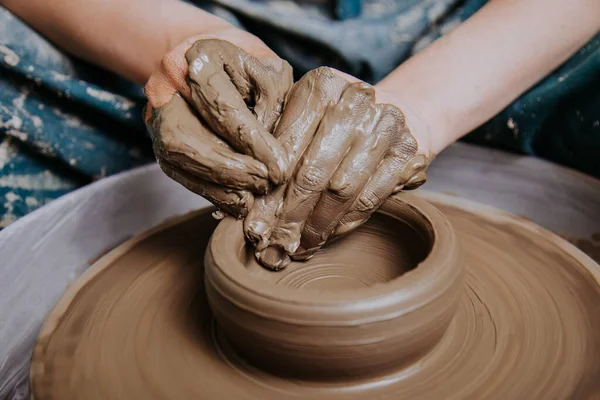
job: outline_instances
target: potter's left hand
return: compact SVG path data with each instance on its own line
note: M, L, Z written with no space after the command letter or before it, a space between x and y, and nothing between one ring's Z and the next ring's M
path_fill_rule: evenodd
M160 166L167 175L190 190L206 198L224 212L240 218L246 215L254 200L254 195L267 193L271 185L280 185L289 173L282 144L273 137L271 132L280 115L285 96L293 84L292 70L288 63L278 57L257 37L236 28L227 28L204 35L194 36L185 40L166 55L157 70L153 73L145 87L148 102L145 121L152 138L154 151Z
M290 262L290 256L295 259L308 259L330 239L353 230L367 220L389 196L403 189L415 189L426 181L425 170L430 160L428 132L417 116L397 102L396 96L335 70L323 67L308 73L295 85L290 94L274 136L299 136L305 138L287 152L299 161L288 184L257 200L244 223L245 234L256 246L256 255L262 264L274 269L284 268Z

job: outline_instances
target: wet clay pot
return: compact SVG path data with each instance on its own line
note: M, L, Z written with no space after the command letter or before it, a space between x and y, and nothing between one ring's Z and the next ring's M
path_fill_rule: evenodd
M370 223L327 247L307 262L295 262L282 271L275 272L264 269L255 260L252 249L245 243L240 222L230 218L221 222L211 238L205 257L205 283L208 300L217 322L217 326L236 354L249 363L267 371L285 377L314 380L335 380L354 377L369 377L399 370L423 357L440 341L454 314L463 286L463 265L457 240L449 221L435 207L411 195L402 194L389 199L372 218Z

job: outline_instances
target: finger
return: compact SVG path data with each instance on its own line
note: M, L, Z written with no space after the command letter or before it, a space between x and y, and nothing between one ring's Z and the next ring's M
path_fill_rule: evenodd
M367 221L368 219L394 191L397 185L397 175L398 171L402 166L402 161L396 157L386 158L355 200L350 208L341 219L332 236L333 237L348 233Z
M289 93L285 111L280 120L275 131L274 135L283 145L290 165L295 166L299 158L304 152L313 138L329 104L337 104L349 83L337 75L328 67L321 67L307 73L300 79ZM290 169L290 176L293 171Z
M407 161L406 153L403 154L396 151L390 157L386 158L350 208L348 212L343 216L332 237L337 237L345 234L355 229L368 220L371 215L378 209L389 196L398 192L404 188L413 189L419 186L425 182L426 178L425 170L430 161L423 155L414 155Z
M202 40L194 43L185 55L189 65L188 76L191 89L191 97L193 105L210 127L235 149L263 163L267 168L270 180L275 184L281 184L287 168L285 154L282 147L278 142L259 122L248 108L242 96L227 74L224 68L225 61L237 60L241 57L250 57L238 48L226 42L215 40Z
M277 212L283 200L286 188L285 184L277 187L271 192L266 195L255 198L254 205L244 220L243 227L245 236L254 246L258 253L267 247L273 229L277 223Z
M404 116L401 111L393 107L397 111L399 120L395 134L395 144L391 146L384 160L345 215L341 219L331 238L339 237L355 229L367 220L381 205L391 195L405 189L414 189L422 185L427 180L425 171L430 161L425 155L417 154L419 146L406 124Z
M260 60L260 66L254 67L252 63L245 68L255 85L254 96L252 100L254 104L253 111L256 117L270 133L272 132L275 125L282 113L285 99L287 94L293 86L293 71L291 66L285 61L278 58L273 58L265 60ZM265 75L262 70L267 70L267 75L270 79L265 79Z
M294 253L299 246L301 233L305 222L312 212L322 193L326 188L337 167L350 148L356 136L355 131L374 102L374 91L372 87L363 83L350 85L345 89L339 102L335 105L329 105L320 123L316 134L302 158L292 179L286 189L285 197L276 227L273 231L269 243L270 247L278 247L288 254ZM259 257L262 263L268 263L273 250L269 250Z
M329 68L322 67L305 74L290 91L285 111L281 118L275 131L275 135L283 145L288 158L289 168L290 173L312 139L322 118L328 104L338 102L347 82L341 78L333 74ZM267 195L257 198L254 206L244 221L245 236L260 250L264 249L271 233L271 229L275 224L277 219L275 214L283 199L285 192L284 187L276 189Z
M168 102L175 93L181 93L186 100L191 99L190 89L186 82L188 70L188 63L185 56L186 52L191 48L194 43L204 40L210 40L219 42L226 46L237 46L237 48L252 48L255 55L265 59L268 65L272 65L274 59L278 59L274 53L259 39L253 35L242 32L236 28L221 30L219 34L221 41L207 35L196 35L186 39L175 47L166 55L162 58L160 63L149 79L145 86L144 90L149 102L153 108L157 108Z
M276 56L260 39L253 35L243 34L236 29L226 32L221 32L222 46L227 47L236 46L240 49L253 49L253 54L245 57L236 57L224 63L224 69L260 123L264 126L267 131L272 132L274 126L282 111L285 97L293 84L292 67L285 61Z
M231 60L224 59L223 69L240 94L246 105L253 113L255 117L267 131L271 133L282 111L285 98L293 83L292 68L288 63L280 59L258 60L242 51L242 55Z
M254 197L251 192L244 190L229 189L205 180L200 179L175 165L171 164L167 160L163 160L158 163L165 174L191 191L203 197L212 203L220 210L238 219L246 216L253 205Z
M400 175L401 182L405 182L402 186L395 189L395 193L400 190L413 190L423 185L427 181L426 169L431 161L429 158L424 155L417 155L408 161Z
M185 101L179 95L175 95L171 101L158 109L154 110L151 124L154 151L157 158L167 160L170 164L175 165L198 178L231 188L238 189L246 189L259 193L265 193L269 186L267 169L263 164L246 155L237 153L229 146L217 137L199 121Z
M302 233L301 245L292 258L297 259L306 259L313 255L318 249L324 245L342 218L346 213L375 172L392 145L399 125L403 123L400 111L395 107L388 105L372 105L370 112L366 113L361 125L356 131L357 137L352 147L335 172L329 184L329 188L324 192L307 222Z
M190 99L190 90L186 82L188 66L184 55L187 50L199 38L189 38L178 45L166 55L162 58L160 63L155 71L150 77L144 88L144 92L152 108L158 108L169 102L175 93L181 93L184 98Z

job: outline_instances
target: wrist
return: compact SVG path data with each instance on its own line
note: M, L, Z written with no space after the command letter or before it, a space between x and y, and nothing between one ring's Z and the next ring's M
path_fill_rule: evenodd
M404 115L406 125L417 142L418 146L418 153L426 156L431 159L439 153L445 146L441 148L439 138L435 135L435 131L430 120L419 106L420 105L399 94L401 92L392 90L386 85L376 84L377 94L377 103L388 103L393 105L400 109Z
M192 5L180 1L164 0L155 6L154 14L161 20L152 24L154 29L158 25L161 29L157 30L152 41L144 43L151 55L146 65L140 65L135 75L139 76L138 82L145 83L153 72L159 67L161 60L188 39L195 36L209 36L214 32L224 31L230 29L235 29L229 22ZM193 40L187 47L191 47ZM168 14L168 18L163 17Z

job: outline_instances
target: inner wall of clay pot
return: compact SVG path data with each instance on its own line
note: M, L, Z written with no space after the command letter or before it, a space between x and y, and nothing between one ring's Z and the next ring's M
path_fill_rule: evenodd
M326 246L308 261L295 261L282 271L271 271L261 267L254 257L253 248L249 245L241 250L240 258L248 271L255 279L282 286L297 289L314 289L322 291L354 290L388 282L401 276L414 268L427 257L433 245L433 238L431 224L419 214L409 215L402 219L377 212L370 220L355 231Z

